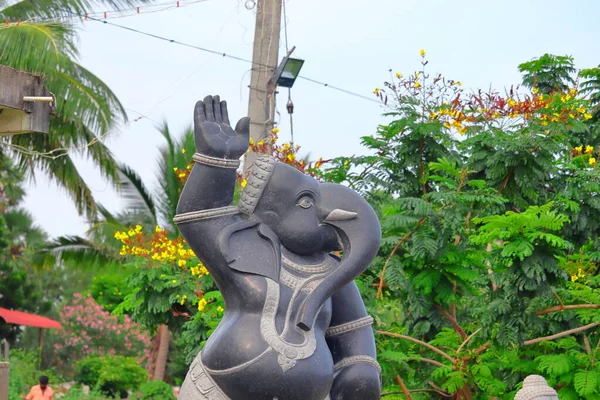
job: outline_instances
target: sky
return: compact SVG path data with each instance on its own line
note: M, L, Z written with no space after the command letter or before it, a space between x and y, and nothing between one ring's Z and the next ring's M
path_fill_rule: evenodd
M502 89L521 81L517 65L546 53L574 56L577 68L596 67L599 63L600 25L596 22L600 4L597 0L519 0L486 1L476 0L286 0L286 17L289 47L297 46L292 56L306 60L300 74L374 99L373 90L389 78L389 70L409 75L420 68L419 49L425 49L429 62L427 70L463 82L465 88ZM144 36L98 22L88 20L80 25L79 45L80 63L107 83L121 100L129 115L129 123L118 127L105 141L117 159L136 170L150 190L156 190L157 153L164 142L156 127L165 121L177 137L192 123L194 103L208 95L219 95L228 102L230 119L235 120L247 115L250 64ZM378 125L386 122L381 104L299 79L292 89L295 142L314 159L366 153L360 144L360 137L374 134ZM142 5L139 15L108 20L121 25L247 59L252 59L255 11L246 8L246 0L205 0L179 8L146 14ZM53 237L64 235L84 235L88 226L64 191L40 174L28 185L25 206L33 215L35 221ZM76 164L98 202L117 213L124 205L117 192L103 179L91 162L76 157ZM286 110L287 90L282 88L278 103L280 135L283 140L289 140L289 117ZM286 47L282 30L279 55L283 57Z

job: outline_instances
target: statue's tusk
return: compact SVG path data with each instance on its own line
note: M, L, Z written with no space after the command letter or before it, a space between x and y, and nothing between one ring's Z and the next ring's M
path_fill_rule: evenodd
M356 212L352 212L340 209L333 209L327 216L323 222L327 222L342 221L351 220L357 217L358 214Z

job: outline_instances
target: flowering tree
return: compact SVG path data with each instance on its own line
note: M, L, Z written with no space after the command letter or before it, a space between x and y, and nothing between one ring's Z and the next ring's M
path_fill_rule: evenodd
M600 392L597 361L600 299L598 295L600 204L597 200L600 174L597 163L600 141L596 112L598 68L576 72L571 58L546 55L520 66L525 86L510 87L505 93L476 91L467 93L460 82L428 73L424 50L420 51L422 69L405 77L398 72L373 93L392 110L387 114L395 120L379 128L376 135L361 138L372 155L332 160L323 178L348 184L364 193L380 213L383 232L382 248L371 269L358 280L367 305L377 322L379 359L383 366L387 393L401 392L402 398L415 399L437 396L463 399L512 398L526 374L543 374L558 391L561 399L596 398Z
M102 356L109 355L117 355L135 357L141 362L147 357L150 344L150 338L146 332L128 316L119 317L111 315L106 311L90 296L86 296L76 293L70 303L64 306L60 312L60 319L63 329L52 331L55 355L60 362L69 365L74 365L76 361L93 354Z

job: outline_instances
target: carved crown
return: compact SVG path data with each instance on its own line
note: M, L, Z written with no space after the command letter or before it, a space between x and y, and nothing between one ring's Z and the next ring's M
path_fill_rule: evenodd
M238 206L240 212L249 215L253 213L272 174L277 160L271 156L265 155L257 158L250 170L250 174L245 187L242 192Z

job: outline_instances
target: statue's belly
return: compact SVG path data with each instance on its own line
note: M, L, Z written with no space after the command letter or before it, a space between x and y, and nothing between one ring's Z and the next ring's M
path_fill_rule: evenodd
M225 394L234 400L314 400L325 399L329 394L333 380L333 360L324 339L317 341L317 347L314 353L308 359L298 360L292 368L284 372L278 360L279 355L270 348L262 358L240 371L224 374L217 374L211 373L212 378Z
M327 397L331 388L333 379L333 362L331 353L326 343L324 332L329 325L331 314L331 300L322 307L314 327L314 348L307 339L307 345L298 347L287 346L285 342L273 347L264 340L264 334L261 330L261 314L251 313L236 313L223 320L216 331L212 334L202 352L201 358L207 372L223 392L232 400L297 400L321 400ZM276 331L283 332L283 326L279 323ZM300 343L298 336L289 342ZM288 335L287 340L295 335Z

